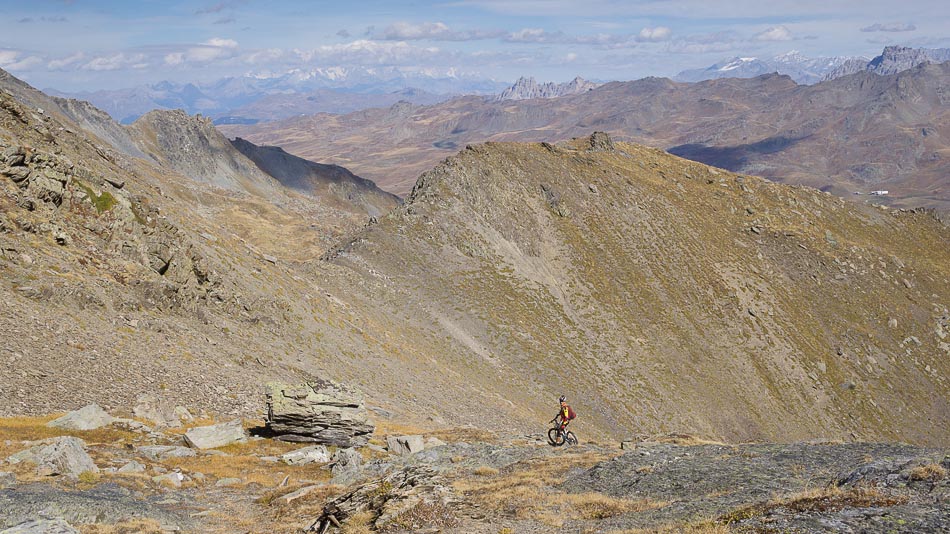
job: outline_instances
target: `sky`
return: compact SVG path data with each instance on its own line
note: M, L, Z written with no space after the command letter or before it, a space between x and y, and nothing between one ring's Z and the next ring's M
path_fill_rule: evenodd
M271 76L297 69L367 68L512 81L523 75L546 81L566 81L578 76L597 81L638 79L647 76L672 76L685 69L704 67L733 56L767 58L794 50L810 57L843 55L873 57L889 44L931 48L950 47L950 9L945 0L864 1L810 0L629 0L444 0L413 1L353 0L317 1L211 0L0 0L4 21L0 39L0 67L35 86L69 92L130 87L162 81L204 83L231 76Z

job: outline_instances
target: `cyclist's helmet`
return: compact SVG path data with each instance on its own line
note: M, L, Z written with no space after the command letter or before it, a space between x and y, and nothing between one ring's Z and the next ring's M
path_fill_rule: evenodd
M558 400L559 404L560 403L566 402L566 398L567 399L565 395L561 395Z

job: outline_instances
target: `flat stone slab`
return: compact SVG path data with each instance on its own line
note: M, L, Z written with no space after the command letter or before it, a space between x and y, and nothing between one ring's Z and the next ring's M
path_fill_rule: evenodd
M155 445L151 446L145 446L137 447L136 451L148 458L154 461L161 461L169 458L178 457L193 457L198 454L195 450L187 447L166 445Z
M198 449L211 449L221 447L235 443L247 441L247 436L244 430L241 420L237 419L226 423L222 423L210 426L198 427L188 430L185 434L184 439L188 446Z
M292 465L303 465L313 463L328 463L331 459L328 449L323 445L315 445L288 452L280 457L283 462Z
M410 455L421 451L425 449L425 444L422 436L418 435L411 435L407 436L387 436L387 442L388 450L393 453L403 455Z

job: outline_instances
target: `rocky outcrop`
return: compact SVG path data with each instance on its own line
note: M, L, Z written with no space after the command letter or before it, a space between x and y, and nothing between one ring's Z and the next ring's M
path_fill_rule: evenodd
M80 532L74 528L65 521L57 519L53 520L41 519L34 519L4 530L0 531L0 534L80 534Z
M314 445L289 452L279 457L283 462L289 465L304 465L314 463L328 463L331 458L328 449L323 445Z
M268 384L267 401L267 428L276 435L278 439L289 441L307 441L347 447L364 445L375 428L370 421L361 393L330 380L315 380L299 385L290 385L275 383Z
M822 81L830 80L865 71L880 75L891 75L910 69L925 63L938 63L950 61L950 48L932 49L903 47L899 46L887 46L880 55L868 61L860 59L849 60L826 75Z
M496 101L533 99L540 98L551 98L582 93L595 89L599 85L576 76L572 81L559 84L552 82L540 84L532 77L520 77L517 82L497 96Z

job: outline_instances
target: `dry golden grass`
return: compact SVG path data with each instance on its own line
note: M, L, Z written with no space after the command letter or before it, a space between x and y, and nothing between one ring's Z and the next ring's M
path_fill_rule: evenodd
M569 494L555 490L555 486L563 481L565 473L574 468L588 468L609 458L609 456L595 453L569 453L556 457L529 459L515 464L496 474L491 474L486 470L476 478L459 480L454 484L454 488L472 498L477 504L497 513L509 515L519 519L531 519L553 526L560 526L565 519L599 519L621 514L661 507L667 504L646 500L621 499L595 493Z
M500 470L487 466L480 466L474 469L473 469L472 473L479 476L493 476L498 474Z
M935 482L944 479L947 475L947 470L939 464L932 463L914 468L909 474L909 479L913 481L928 481Z
M726 446L726 444L722 442L703 438L688 434L673 433L651 438L651 441L662 443L666 443L684 446L707 445L715 445Z
M195 457L173 458L166 460L164 464L173 468L177 467L187 472L199 472L216 479L229 478L240 478L244 484L257 484L267 487L274 487L280 484L288 474L291 478L291 482L299 480L319 481L328 480L330 476L328 471L319 464L313 464L294 466L262 462L259 457L247 454L239 454L224 456L208 456L200 455Z
M64 414L37 417L25 416L0 418L0 457L5 457L24 449L23 441L33 441L62 436L74 436L84 440L88 444L108 443L110 444L132 439L138 435L132 432L122 430L107 426L99 429L83 431L46 427L48 423ZM5 445L6 441L10 441L11 445Z
M808 489L797 493L774 498L767 502L744 507L720 517L718 521L726 524L763 515L769 511L778 508L783 508L798 512L814 512L835 511L847 508L887 507L901 504L907 501L907 497L899 495L888 495L875 486L862 485L844 489L836 486Z
M343 523L343 527L341 530L341 534L369 534L373 533L372 524L374 517L371 512L361 512L350 517Z

